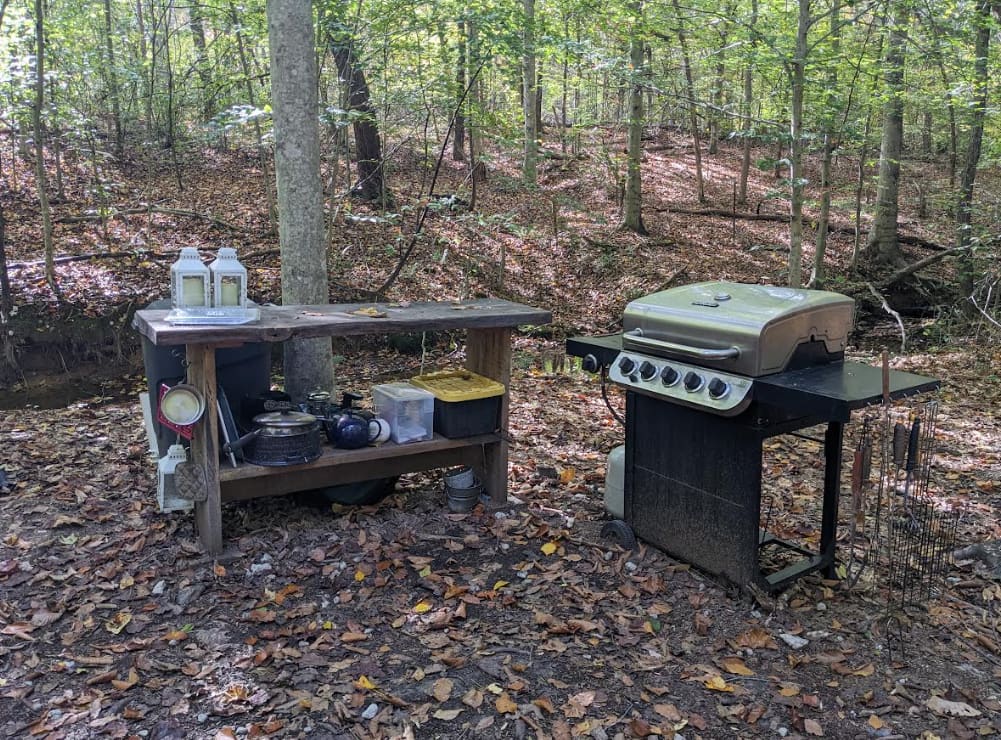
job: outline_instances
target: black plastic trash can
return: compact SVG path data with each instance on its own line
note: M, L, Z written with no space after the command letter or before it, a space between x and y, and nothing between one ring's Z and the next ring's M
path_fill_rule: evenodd
M243 431L249 431L243 417L242 409L245 399L254 399L269 390L271 367L271 343L263 342L216 350L216 370L218 382L225 394L238 427ZM159 389L162 382L171 386L183 381L185 377L185 348L181 346L156 346L147 337L142 336L142 353L158 447L162 456L177 437L176 432L159 423L157 419L159 404ZM169 300L160 300L147 305L147 309L167 309L171 308Z

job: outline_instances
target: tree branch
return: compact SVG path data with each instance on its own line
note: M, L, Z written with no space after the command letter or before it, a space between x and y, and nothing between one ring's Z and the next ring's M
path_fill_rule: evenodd
M885 298L875 288L871 283L867 282L865 284L874 297L881 303L881 307L896 320L901 333L901 352L904 352L906 348L906 334L903 322L899 313L890 307Z

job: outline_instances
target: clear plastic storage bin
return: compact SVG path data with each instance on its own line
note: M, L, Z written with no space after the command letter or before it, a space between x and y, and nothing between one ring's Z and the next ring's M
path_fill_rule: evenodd
M434 394L406 382L397 382L377 385L372 388L373 403L378 415L389 422L391 430L391 440L398 444L432 439L434 419Z

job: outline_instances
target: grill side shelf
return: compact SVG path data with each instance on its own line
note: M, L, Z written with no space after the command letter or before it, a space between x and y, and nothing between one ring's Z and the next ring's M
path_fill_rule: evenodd
M851 411L882 402L882 369L860 363L847 361L780 373L755 379L753 390L755 401L785 408L794 407L805 414L818 415L828 420L848 422ZM941 380L906 372L890 370L889 385L890 398L894 400L939 389Z

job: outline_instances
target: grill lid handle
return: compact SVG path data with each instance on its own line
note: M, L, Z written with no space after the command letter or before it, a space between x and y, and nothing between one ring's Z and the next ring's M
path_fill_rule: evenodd
M671 352L691 358L703 360L724 360L738 357L741 351L736 347L721 349L709 349L696 347L645 337L641 328L625 332L632 342L652 348Z

